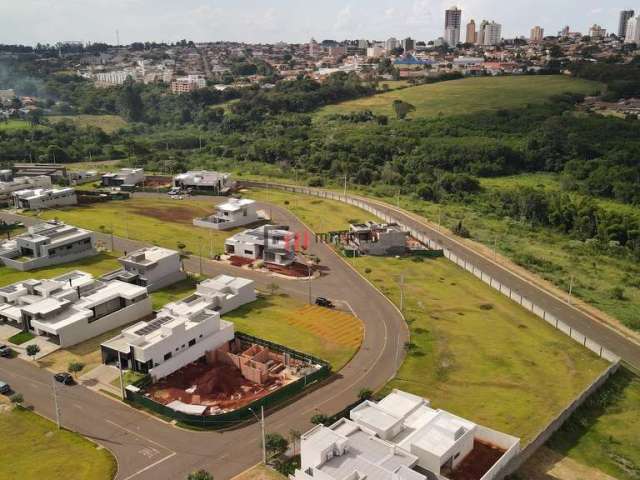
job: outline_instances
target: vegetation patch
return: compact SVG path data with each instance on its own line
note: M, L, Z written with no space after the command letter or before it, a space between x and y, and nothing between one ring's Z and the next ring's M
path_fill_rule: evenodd
M54 123L66 121L71 123L80 128L89 127L93 127L98 128L109 134L113 133L120 129L125 127L127 123L123 118L117 115L72 115L62 116L50 116L45 118L50 122Z
M15 345L20 345L29 341L33 339L34 335L29 332L25 332L23 331L11 336L8 340L9 342Z
M0 411L0 436L4 439L1 450L3 460L0 464L0 476L7 479L36 480L48 478L63 478L69 480L111 480L116 472L116 462L113 456L105 449L97 446L79 435L66 430L58 430L55 424L21 407L8 410Z

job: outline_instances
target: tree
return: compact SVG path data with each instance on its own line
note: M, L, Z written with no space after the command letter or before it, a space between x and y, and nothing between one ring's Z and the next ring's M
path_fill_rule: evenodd
M187 477L187 480L213 480L214 477L208 472L204 470L199 470L189 474Z
M31 344L26 347L26 352L28 356L35 360L35 356L39 353L41 349L40 348L37 344Z
M269 290L271 295L273 296L280 288L280 287L277 283L273 282L272 282L268 284L267 287Z
M15 393L10 397L10 401L14 404L20 406L21 406L24 401L24 399L23 395L19 393Z
M265 437L265 446L267 453L268 458L275 457L282 455L288 449L289 443L285 437L278 433L268 433Z
M311 417L310 422L315 425L325 424L328 420L329 419L327 415L320 413L316 414L315 414Z
M400 120L405 119L408 114L416 110L415 106L401 100L394 100L392 105L397 118Z
M297 453L297 446L300 440L301 436L301 432L297 430L293 429L291 429L289 433L290 438L293 445L293 454L296 455Z
M362 388L359 392L357 397L361 400L368 400L372 397L373 393L374 392L370 389L366 388Z
M68 371L74 375L75 377L81 371L82 371L85 366L82 362L70 362L68 365Z

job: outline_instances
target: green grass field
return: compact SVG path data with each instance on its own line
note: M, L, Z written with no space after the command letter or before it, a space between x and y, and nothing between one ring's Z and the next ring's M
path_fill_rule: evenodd
M150 294L154 310L158 310L167 304L173 302L186 298L194 292L198 283L202 280L195 276L192 276L158 291L156 291Z
M246 197L280 206L289 210L294 214L315 232L324 232L348 229L350 223L356 223L375 219L372 215L356 207L339 202L275 190L260 190L252 189L245 193Z
M54 423L24 409L15 409L6 411L0 410L0 435L3 439L0 449L0 477L8 479L33 480L52 479L79 480L111 480L114 476L117 468L115 458L105 449L100 449L94 444L77 434L64 430L58 430Z
M417 261L410 259L362 257L349 261L395 303L399 304L399 277L404 274L406 306L405 315L410 326L412 346L397 376L386 388L400 388L431 399L435 405L495 429L519 436L526 443L598 375L606 368L606 363L541 320L445 259Z
M621 480L637 480L640 476L640 378L627 370L621 370L609 381L601 391L588 400L552 438L548 445L554 450L584 464L598 469Z
M64 274L72 270L81 270L96 276L118 269L120 265L117 261L118 256L117 253L100 253L98 255L86 258L79 261L52 267L23 272L11 269L7 267L0 267L0 286L3 286L33 278L38 279L43 279L50 278Z
M335 371L339 370L349 361L359 348L364 334L361 321L354 316L341 312L304 304L283 294L277 295L262 296L256 301L224 315L224 319L234 323L236 330L281 344L304 353L311 354L330 363Z
M0 121L0 131L9 131L24 130L32 128L28 122L23 120L17 119L11 119L7 121ZM42 128L41 126L36 128Z
M467 114L482 111L515 108L534 103L541 103L554 95L566 92L571 92L589 94L601 88L598 83L561 76L506 76L502 77L490 77L470 78L427 85L422 85L372 96L325 107L319 111L318 116L364 110L370 110L377 114L382 114L393 117L392 101L399 99L414 105L417 109L409 117L436 117L442 114L447 115Z
M46 219L58 218L66 223L97 231L112 231L117 236L141 241L175 250L181 241L186 247L185 251L206 256L223 252L224 240L241 229L220 232L196 227L192 224L193 218L205 216L213 213L214 203L212 199L205 197L195 199L175 200L168 197L137 197L129 200L109 202L84 206L71 207L59 210L48 210L40 216Z
M121 117L117 115L72 115L66 116L62 115L60 116L52 116L46 117L49 122L54 123L66 120L71 121L76 126L81 128L90 126L99 128L109 134L114 132L127 125L127 122Z

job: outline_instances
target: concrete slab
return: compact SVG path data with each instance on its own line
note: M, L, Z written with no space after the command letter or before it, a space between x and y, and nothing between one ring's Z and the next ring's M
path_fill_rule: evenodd
M119 371L115 366L109 365L100 365L79 377L78 382L89 389L96 391L105 390L120 396L121 392L118 387L115 387L110 383L119 377Z

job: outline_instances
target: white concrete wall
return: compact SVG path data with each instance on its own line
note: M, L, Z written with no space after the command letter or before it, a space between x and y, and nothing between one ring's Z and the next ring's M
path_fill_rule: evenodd
M149 371L150 375L156 380L165 377L204 356L206 352L214 350L233 339L235 335L233 324L228 324L215 334L202 339L196 338L196 344L191 347L187 347L176 354L174 347L173 357L165 362L162 358L160 364Z
M58 333L60 337L60 343L61 347L69 347L99 335L108 331L134 322L144 318L152 313L152 306L151 297L146 298L127 307L90 323L88 321L75 323L61 329Z
M93 248L84 251L74 252L67 255L57 255L53 257L44 257L36 258L32 260L23 262L4 257L0 258L0 262L4 263L7 267L22 271L27 271L76 261L90 256L97 255L98 252Z

